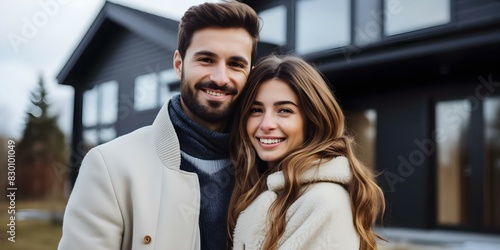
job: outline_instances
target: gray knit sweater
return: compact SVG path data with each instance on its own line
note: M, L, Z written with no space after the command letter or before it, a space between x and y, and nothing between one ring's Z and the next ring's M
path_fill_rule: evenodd
M197 173L200 185L201 204L199 221L201 237L201 250L218 250L226 248L226 219L228 206L233 184L233 170L232 165L229 159L229 134L210 130L198 124L189 118L183 111L180 104L180 96L178 95L172 98L169 104L169 112L171 120L178 135L182 157L180 167L182 170Z

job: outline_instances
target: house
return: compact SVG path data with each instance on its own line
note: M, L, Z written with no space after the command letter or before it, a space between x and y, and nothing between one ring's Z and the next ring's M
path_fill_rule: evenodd
M357 150L365 164L380 173L377 180L385 192L387 205L382 231L391 239L447 244L453 241L484 240L470 235L478 233L498 239L500 228L500 0L375 0L371 1L351 0L271 0L245 1L257 11L264 21L259 48L260 56L272 50L297 53L314 63L327 79L346 114L349 129L358 142ZM159 108L179 87L173 74L171 56L176 46L178 22L107 2L76 50L57 77L58 83L74 86L75 94L71 165L76 169L88 146L99 144L152 122Z
M140 127L151 123L165 99L177 91L178 87L177 81L172 69L172 56L177 44L177 30L178 22L106 1L104 5L78 46L70 57L57 76L57 81L61 84L70 85L75 88L73 127L73 131L71 147L72 151L70 162L72 182L76 179L78 167L83 157L90 147L107 141ZM161 88L163 95L159 95Z
M151 124L162 105L179 91L179 85L172 64L174 52L177 48L178 21L173 20L148 13L107 1L75 50L56 77L59 84L70 85L75 89L74 104L74 111L71 144L70 170L71 184L75 181L80 163L86 153L91 147L105 142L143 126ZM259 53L266 53L270 48L268 44L262 42Z
M499 236L500 228L500 2L493 0L474 1L468 0L377 0L371 1L349 0L282 0L270 1L245 1L254 8L264 20L261 41L277 44L282 49L300 54L314 63L328 79L347 116L348 125L358 141L358 149L364 162L379 172L378 181L385 193L387 205L384 227L389 238L397 233L391 234L391 228L412 229L405 237L407 241L438 242L445 244L457 238L448 232L484 233ZM459 241L474 240L464 236Z

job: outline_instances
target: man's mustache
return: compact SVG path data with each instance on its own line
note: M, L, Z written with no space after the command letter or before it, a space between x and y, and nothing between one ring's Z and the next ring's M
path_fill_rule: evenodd
M195 88L199 90L204 89L210 89L228 93L232 95L235 95L239 92L234 88L227 86L229 85L220 86L215 83L212 81L207 81L205 82L200 82L195 85Z

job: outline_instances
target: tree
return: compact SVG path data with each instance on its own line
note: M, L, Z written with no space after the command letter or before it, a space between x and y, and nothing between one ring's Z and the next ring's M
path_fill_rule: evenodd
M21 181L20 185L24 185L25 196L40 198L40 196L54 195L55 193L64 194L64 179L57 173L53 169L54 163L65 163L66 147L64 134L59 127L57 123L58 115L49 115L50 106L47 100L48 93L45 87L42 77L40 76L37 89L31 93L31 101L32 105L27 113L26 124L22 137L17 148L20 157L19 162L19 167L21 171L18 175Z

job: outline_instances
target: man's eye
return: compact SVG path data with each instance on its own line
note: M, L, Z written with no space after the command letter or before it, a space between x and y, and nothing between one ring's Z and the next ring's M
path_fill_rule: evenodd
M208 63L212 63L214 61L210 58L201 58L198 60L204 62Z
M234 67L242 68L246 67L242 64L237 62L233 62L229 64L231 67Z

